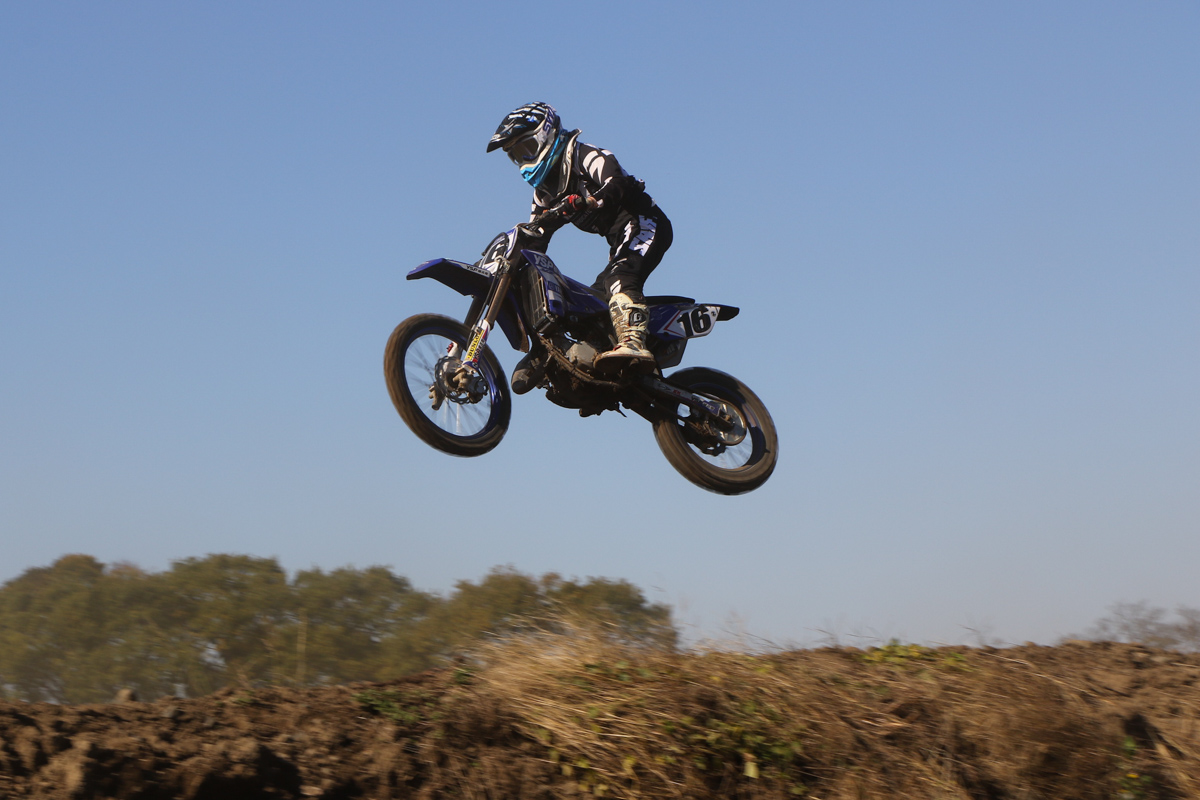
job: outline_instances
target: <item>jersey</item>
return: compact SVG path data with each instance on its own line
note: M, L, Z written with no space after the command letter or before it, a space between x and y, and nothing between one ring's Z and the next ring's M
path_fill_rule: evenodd
M646 213L655 206L654 201L645 193L643 184L624 170L612 152L578 141L579 132L575 131L570 136L559 165L534 193L531 212L531 219L551 207L568 195L575 194L603 201L603 206L580 214L573 221L573 225L586 232L607 236L615 232L618 218L623 210L628 214Z
M571 222L580 230L604 236L610 245L609 263L597 278L594 287L605 295L622 290L639 298L644 280L657 265L671 242L672 234L669 220L644 189L644 184L624 170L612 152L578 141L579 130L570 134L559 165L535 191L531 211L531 220L573 193L602 201L602 206L578 214ZM553 226L544 226L545 235L530 244L530 249L544 252L554 231Z

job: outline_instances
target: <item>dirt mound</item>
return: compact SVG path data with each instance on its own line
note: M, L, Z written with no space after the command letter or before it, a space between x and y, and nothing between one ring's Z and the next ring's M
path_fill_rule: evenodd
M416 798L703 797L914 798L1200 799L1200 656L1106 643L1072 643L1057 647L931 649L895 644L870 650L835 648L755 656L734 653L672 654L629 647L597 636L550 637L496 645L461 666L387 683L301 689L226 690L210 697L78 706L0 703L0 797L69 798Z

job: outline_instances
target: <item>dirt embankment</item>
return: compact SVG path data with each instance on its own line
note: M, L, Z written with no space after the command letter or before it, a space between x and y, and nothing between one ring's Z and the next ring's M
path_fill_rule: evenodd
M306 689L268 688L223 691L210 697L82 706L0 703L0 798L189 798L558 798L590 796L665 798L903 798L1139 800L1200 797L1200 656L1152 650L1133 645L1075 643L1054 647L928 649L900 644L869 650L835 648L768 655L656 653L582 635L497 645L466 665L393 682Z

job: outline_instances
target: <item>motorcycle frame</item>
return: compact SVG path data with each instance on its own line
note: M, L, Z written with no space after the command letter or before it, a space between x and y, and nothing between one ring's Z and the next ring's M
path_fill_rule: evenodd
M512 291L514 279L520 269L534 269L525 252L516 246L522 236L538 236L542 234L540 223L551 215L552 210L531 223L516 226L506 233L508 243L505 252L495 260L496 270L487 270L482 261L473 265L442 258L424 262L406 276L409 280L430 277L462 294L473 298L463 323L471 330L461 362L474 371L491 331L498 324L515 350L528 353L530 337L537 337L556 361L585 384L612 394L616 411L620 403L649 421L678 416L678 404L685 404L705 420L727 430L732 423L721 414L721 404L671 384L661 376L661 370L656 368L657 375L641 376L637 382L611 381L596 377L576 367L541 333L528 330L519 300ZM657 307L677 310L669 320L679 319L683 333L670 337L689 339L708 334L714 322L730 319L737 315L739 309L729 306L697 306L687 298L669 298L678 302ZM664 333L668 324L666 315L659 314L658 323ZM711 309L706 317L692 309ZM448 355L460 357L455 344ZM707 320L706 327L698 331L700 320Z

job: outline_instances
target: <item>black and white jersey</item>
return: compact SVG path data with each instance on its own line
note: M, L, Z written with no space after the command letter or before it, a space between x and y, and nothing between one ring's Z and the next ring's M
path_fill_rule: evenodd
M585 197L593 197L603 201L603 207L585 212L574 219L573 224L586 232L607 236L614 233L626 224L622 218L649 213L655 203L644 191L642 183L625 171L611 151L578 141L579 131L571 134L558 167L534 193L531 214L531 219L554 205L568 195L575 194Z
M584 211L571 221L582 231L603 235L609 244L609 261L592 286L603 297L622 292L637 300L641 299L643 284L672 243L673 235L670 221L644 190L644 184L623 169L612 152L578 141L579 130L570 134L559 163L534 194L531 219L556 205L568 195L575 194L604 201L600 207ZM544 253L553 234L562 223L542 225L543 236L530 241L529 249Z

